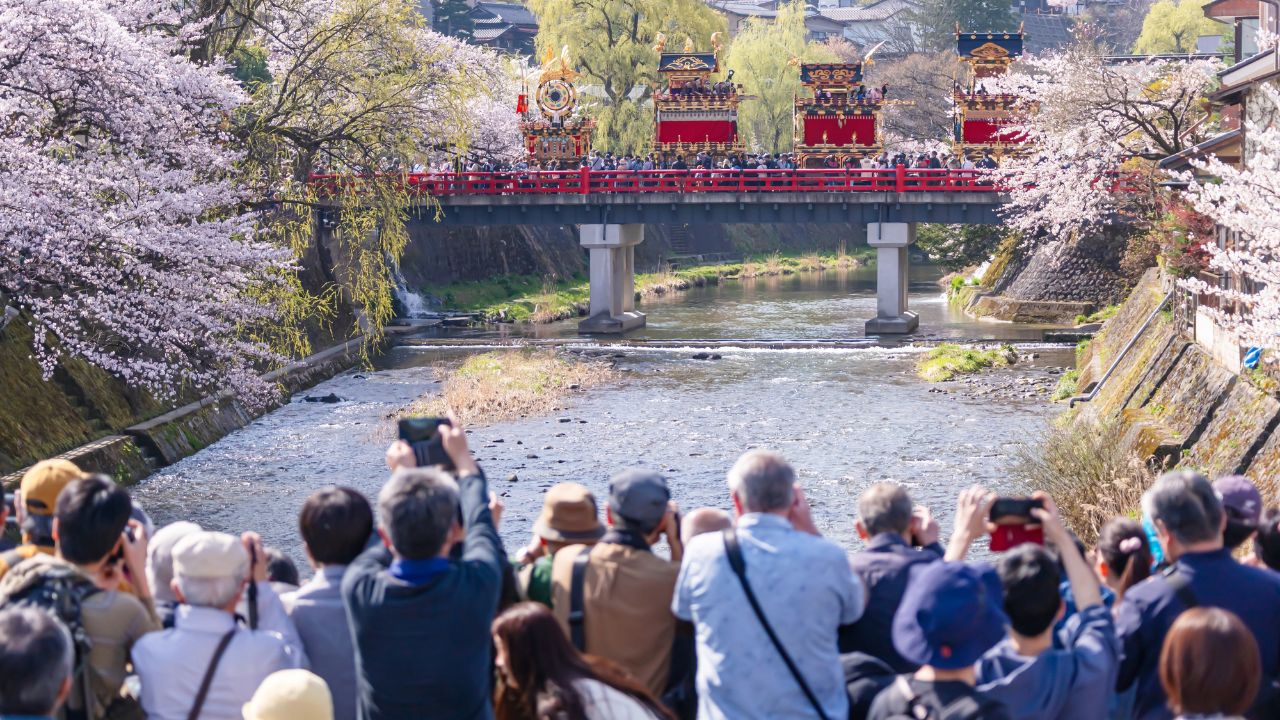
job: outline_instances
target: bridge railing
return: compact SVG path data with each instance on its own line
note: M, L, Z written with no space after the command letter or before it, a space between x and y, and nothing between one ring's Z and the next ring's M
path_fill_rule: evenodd
M437 197L495 195L571 195L651 193L783 193L818 192L934 192L991 191L996 189L989 173L979 170L928 169L899 167L889 169L807 169L767 170L699 169L632 171L628 170L596 171L585 169L554 171L532 170L520 171L413 173L405 175L410 192ZM353 182L352 176L314 175L311 182L332 189Z

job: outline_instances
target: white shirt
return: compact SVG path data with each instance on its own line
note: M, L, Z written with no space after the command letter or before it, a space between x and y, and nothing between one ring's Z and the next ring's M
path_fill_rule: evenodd
M578 691L587 720L656 720L655 715L637 700L605 683L597 680L586 678L573 681L574 688Z
M141 682L141 703L149 720L186 720L211 659L221 638L237 624L232 614L215 608L182 605L177 609L174 628L145 635L132 648L132 661ZM305 661L267 624L274 614L264 613L260 630L238 627L218 665L200 716L201 720L242 720L242 705L249 701L263 679L275 671L305 666ZM279 606L279 599L268 588L259 598L269 592L269 602ZM287 620L281 606L279 615Z

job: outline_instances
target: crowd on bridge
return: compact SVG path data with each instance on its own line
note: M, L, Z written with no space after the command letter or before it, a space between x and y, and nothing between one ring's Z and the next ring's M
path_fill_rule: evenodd
M215 720L485 719L592 720L843 718L983 720L1275 718L1280 701L1280 510L1265 509L1257 487L1241 476L1210 479L1191 471L1166 472L1142 496L1140 519L1118 517L1105 524L1094 547L1085 547L1064 524L1051 496L997 497L977 486L958 495L950 539L944 539L934 513L893 482L871 484L846 516L864 542L855 554L822 537L794 468L779 454L753 449L729 466L723 505L682 512L672 500L671 480L652 469L628 468L611 477L602 503L581 483L551 486L527 544L511 551L498 535L504 509L468 447L466 430L440 425L438 457L397 440L385 453L391 473L374 501L323 476L297 516L310 579L250 529L234 535L181 520L158 529L125 488L62 459L40 462L25 473L13 503L22 543L0 554L0 718Z
M461 168L468 173L524 173L542 171L575 171L586 169L595 172L639 172L659 170L770 170L795 170L801 168L794 153L743 153L731 152L719 157L701 150L687 157L683 154L668 155L661 153L615 155L611 152L592 150L590 154L575 161L548 160L541 164L524 159L514 162L473 159ZM870 170L891 170L899 166L910 169L991 170L999 166L989 150L977 157L963 152L952 154L934 151L912 153L902 152L891 153L886 150L878 154L839 157L833 154L820 156L816 161L821 169ZM447 163L439 168L439 172L454 172L457 168ZM423 165L415 165L410 172L423 174L428 169Z

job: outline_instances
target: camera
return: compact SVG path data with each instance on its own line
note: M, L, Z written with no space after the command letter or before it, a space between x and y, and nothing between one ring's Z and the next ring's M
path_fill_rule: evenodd
M1035 498L1023 498L1001 497L994 500L989 513L989 521L996 526L991 531L990 550L994 552L1003 551L1024 543L1044 544L1043 529L1032 514L1032 509L1043 509L1043 501Z
M401 419L398 424L399 438L409 444L414 452L416 465L420 467L441 466L448 471L454 470L453 462L444 449L438 429L441 424L453 426L449 418L435 417L416 417Z
M1044 505L1042 500L1034 498L1023 498L1001 497L995 500L991 506L989 514L989 521L998 525L1036 524L1037 522L1031 511L1035 509L1043 509Z
M16 497L14 493L4 493L4 506L7 513L7 524L17 524L16 507Z

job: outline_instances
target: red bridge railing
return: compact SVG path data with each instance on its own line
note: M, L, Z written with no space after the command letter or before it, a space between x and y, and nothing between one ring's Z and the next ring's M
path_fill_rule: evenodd
M989 173L979 170L923 169L899 167L890 169L703 170L593 171L587 169L440 173L408 173L404 177L412 192L437 197L501 195L569 195L659 193L791 193L814 192L989 192L997 190ZM312 175L313 183L332 192L347 184L360 181L357 175Z

